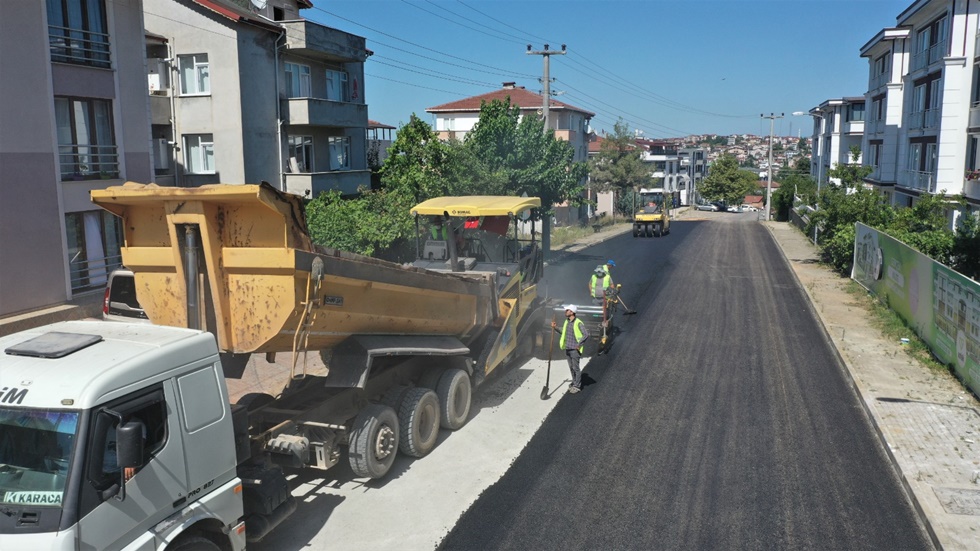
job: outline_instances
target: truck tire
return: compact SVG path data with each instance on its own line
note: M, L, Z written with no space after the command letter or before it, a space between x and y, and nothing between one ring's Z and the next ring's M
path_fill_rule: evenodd
M472 399L472 390L469 378L465 371L458 369L449 369L440 378L437 390L437 394L441 409L441 427L452 430L456 430L462 427L467 421Z
M399 385L388 390L383 396L380 402L381 404L392 408L394 411L399 412L401 407L402 402L405 395L411 387L404 385Z
M646 237L653 237L653 230L652 225L646 223L645 227L645 231Z
M640 233L637 226L634 224L632 231L632 236L635 238L639 236L641 234Z
M404 393L399 410L398 418L400 430L399 449L404 453L410 456L420 458L428 454L435 446L438 436L440 424L440 410L438 397L435 392L427 388L417 387L410 389Z
M275 401L275 398L269 394L263 393L247 393L237 400L236 404L245 406L247 411L251 412L256 410Z
M390 469L393 463L398 449L399 429L397 416L392 408L378 404L371 404L360 411L353 424L349 439L348 455L350 465L356 476L376 479L384 476Z
M167 551L220 551L221 547L216 544L211 540L201 536L192 536L188 537L180 537L172 545L167 547Z
M654 227L654 236L658 238L662 236L662 228L661 224L655 224Z

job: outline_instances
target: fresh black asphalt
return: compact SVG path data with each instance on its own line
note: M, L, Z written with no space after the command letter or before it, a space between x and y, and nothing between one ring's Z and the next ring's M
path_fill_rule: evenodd
M677 221L663 238L634 238L627 234L579 252L557 257L548 268L548 293L567 302L585 302L588 277L596 264L615 259L614 278L623 285L623 297L639 314L619 319L621 330L609 354L592 359L587 368L587 385L581 394L567 395L561 385L552 399L560 402L506 475L476 501L441 544L442 549L795 549L928 549L932 548L856 396L777 246L752 214L706 213L704 221ZM558 356L552 364L552 382L568 377L564 359Z

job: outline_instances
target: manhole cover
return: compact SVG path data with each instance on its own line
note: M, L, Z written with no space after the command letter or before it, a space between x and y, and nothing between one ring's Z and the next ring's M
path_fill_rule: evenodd
M964 489L941 487L933 487L934 492L947 513L965 515L980 515L980 490Z

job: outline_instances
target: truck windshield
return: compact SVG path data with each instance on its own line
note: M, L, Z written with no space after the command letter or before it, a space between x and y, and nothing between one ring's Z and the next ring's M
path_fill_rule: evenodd
M0 408L0 505L28 505L38 507L61 507L68 468L75 441L79 416L77 412L12 408Z

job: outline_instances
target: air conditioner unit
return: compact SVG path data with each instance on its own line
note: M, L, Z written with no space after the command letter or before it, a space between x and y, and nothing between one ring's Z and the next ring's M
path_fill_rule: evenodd
M156 92L163 91L169 88L169 65L163 59L155 58L147 59L148 73L148 86L150 92Z
M153 139L153 147L154 169L157 170L168 170L171 156L169 143L166 138Z

